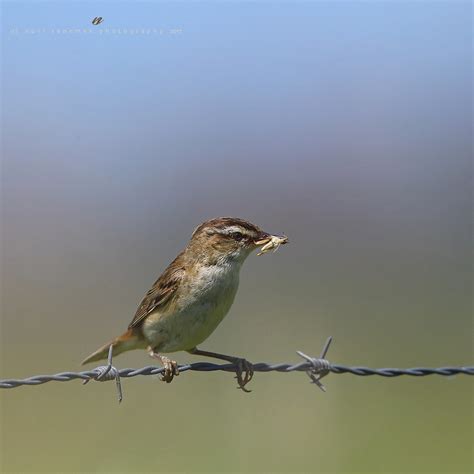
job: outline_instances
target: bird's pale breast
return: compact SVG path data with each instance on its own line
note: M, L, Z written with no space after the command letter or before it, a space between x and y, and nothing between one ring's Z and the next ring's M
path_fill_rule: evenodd
M158 311L149 315L143 325L143 332L150 345L158 352L172 352L192 349L208 338L222 320L229 310L232 304L238 287L240 266L234 263L208 266L202 266L195 275L183 279L181 288L175 304L165 313Z

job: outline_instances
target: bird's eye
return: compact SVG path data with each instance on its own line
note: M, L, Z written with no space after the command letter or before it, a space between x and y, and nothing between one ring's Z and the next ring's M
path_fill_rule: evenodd
M242 233L240 232L232 232L230 235L234 240L241 241L243 238L244 237Z

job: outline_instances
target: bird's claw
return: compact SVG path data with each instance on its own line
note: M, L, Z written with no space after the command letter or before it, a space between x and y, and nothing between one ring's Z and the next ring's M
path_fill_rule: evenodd
M253 365L245 359L241 358L237 358L234 363L236 368L236 374L235 378L237 379L238 386L237 388L242 390L247 393L252 392L244 387L252 380L254 374Z
M179 371L177 362L166 357L161 356L161 361L164 367L164 371L161 376L161 380L167 383L169 383L173 380L174 376L178 376L179 375Z
M176 361L172 360L167 357L157 353L151 348L149 346L148 351L150 357L160 360L164 368L161 376L161 380L167 383L169 383L173 380L174 376L178 376L179 372L178 365Z

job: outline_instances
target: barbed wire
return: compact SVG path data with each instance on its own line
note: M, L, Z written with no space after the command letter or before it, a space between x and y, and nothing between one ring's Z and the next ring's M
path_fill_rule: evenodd
M425 367L404 368L370 368L362 366L348 366L331 363L325 358L332 340L329 336L318 358L311 357L300 351L296 353L306 361L295 364L281 363L272 364L262 363L251 364L254 372L306 372L312 383L316 384L321 390L326 391L325 386L321 383L321 379L330 373L337 374L343 374L347 373L358 376L368 376L397 377L404 375L418 377L433 375L448 376L461 375L474 375L474 366L429 368ZM52 381L63 382L79 379L85 384L91 380L100 381L115 380L119 403L123 398L121 383L121 378L126 378L138 376L160 375L165 371L165 367L153 366L148 366L138 369L129 368L119 369L112 365L112 345L109 350L108 365L97 367L91 370L78 372L63 372L52 375L39 375L21 379L10 379L0 380L0 388L9 389L25 385L36 386ZM194 371L210 372L215 371L235 372L238 367L234 363L218 364L203 362L197 362L178 366L179 372Z

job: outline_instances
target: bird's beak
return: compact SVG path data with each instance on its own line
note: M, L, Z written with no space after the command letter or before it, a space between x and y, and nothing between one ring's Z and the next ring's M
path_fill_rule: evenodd
M258 246L264 245L270 242L272 237L272 235L265 232L261 232L258 236L254 241L254 244Z

